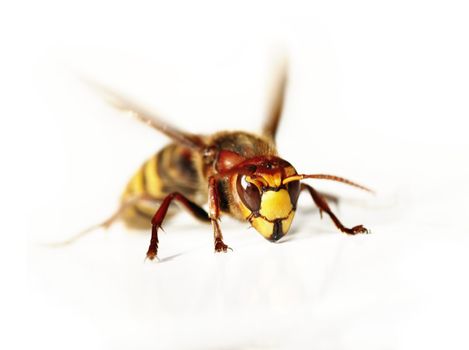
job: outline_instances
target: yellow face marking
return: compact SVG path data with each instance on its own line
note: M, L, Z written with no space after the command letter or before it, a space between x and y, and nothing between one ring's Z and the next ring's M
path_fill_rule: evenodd
M281 174L280 173L277 173L273 174L264 174L263 177L270 187L280 187L282 182Z
M252 226L265 238L269 239L273 235L274 224L268 221L262 217L252 218L251 222ZM284 235L288 233L293 219L295 214L296 213L292 210L288 216L282 220L282 231Z
M269 184L261 177L255 178L249 177L251 176L246 176L246 181L251 183L255 185L255 186L259 188L259 190L264 186L269 186Z
M288 177L283 180L283 184L286 184L293 181L302 180L303 178L303 176L299 175L296 175Z
M290 199L289 193L284 189L277 191L267 191L262 195L261 202L261 207L259 213L263 216L269 220L273 221L273 220L287 217L292 210L292 205Z
M274 232L275 220L281 220L281 230L284 236L290 229L295 213L292 206L290 196L286 189L281 189L277 191L273 190L268 190L262 193L260 208L258 212L259 216L255 217L253 212L243 204L241 200L238 201L240 210L244 218L248 219L252 226L265 238L271 240ZM282 177L279 172L278 174L263 174L262 177L254 177L246 176L246 181L254 184L261 190L262 186L269 187L280 187L282 184ZM286 169L286 177L297 174L293 167ZM236 184L235 180L232 184Z
M286 219L282 220L282 230L285 235L289 230L291 226L291 224L295 214L295 212L296 211L292 210L289 215Z
M268 239L272 234L273 232L274 224L268 221L267 221L261 217L256 217L258 218L253 218L251 222L252 226L264 237Z

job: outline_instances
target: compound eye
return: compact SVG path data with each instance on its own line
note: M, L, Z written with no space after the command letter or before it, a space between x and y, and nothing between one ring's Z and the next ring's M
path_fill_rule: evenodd
M237 190L240 197L242 201L252 212L259 211L261 202L261 195L258 188L253 184L247 181L245 176L238 176L237 183Z
M290 197L291 205L292 203L293 208L296 208L297 203L300 191L300 182L298 181L293 181L287 184L288 188L288 192Z

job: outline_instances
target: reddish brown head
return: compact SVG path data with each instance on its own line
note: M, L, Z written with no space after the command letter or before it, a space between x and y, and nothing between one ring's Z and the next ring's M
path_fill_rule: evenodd
M292 165L286 161L276 156L268 156L266 157L256 157L241 161L233 167L230 167L231 183L232 192L235 197L235 201L244 218L249 221L252 225L262 236L271 241L276 241L283 237L289 231L295 212L300 189L300 185L298 180L284 183L285 179L298 174Z

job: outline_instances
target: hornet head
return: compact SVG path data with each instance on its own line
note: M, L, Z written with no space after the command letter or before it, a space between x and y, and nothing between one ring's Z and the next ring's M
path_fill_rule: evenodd
M244 168L249 170L245 173L241 173L233 178L236 193L239 198L239 207L243 215L262 236L267 239L274 242L278 240L288 233L295 213L300 189L300 181L291 177L298 174L291 164L281 158L275 157L264 157L250 159L245 162Z

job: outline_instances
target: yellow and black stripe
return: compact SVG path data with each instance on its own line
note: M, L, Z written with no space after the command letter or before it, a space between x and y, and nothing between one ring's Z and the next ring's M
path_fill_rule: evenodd
M148 227L149 221L157 209L160 202L169 194L173 192L179 192L194 202L202 204L206 201L206 191L207 186L202 174L202 160L199 154L186 147L172 143L164 148L144 163L132 177L129 182L121 198L121 203L124 204L137 198L142 198L142 200L138 200L122 213L122 217L125 223L134 227Z

